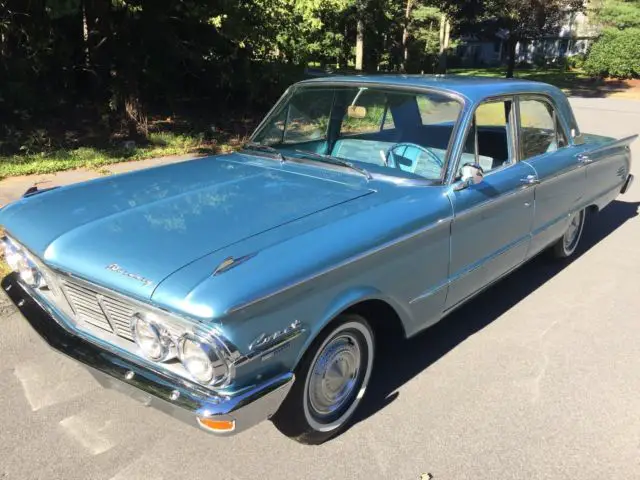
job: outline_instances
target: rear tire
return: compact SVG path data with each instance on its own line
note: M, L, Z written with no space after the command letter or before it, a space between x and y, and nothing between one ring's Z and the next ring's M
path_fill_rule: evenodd
M586 210L584 209L574 213L570 216L569 225L563 235L552 247L550 251L555 258L560 259L565 259L573 256L581 239L586 217Z
M349 424L363 398L371 376L374 357L374 334L368 322L360 315L346 314L338 317L319 336L305 354L296 370L296 380L290 392L278 411L272 418L273 423L283 433L303 444L321 444L343 431Z

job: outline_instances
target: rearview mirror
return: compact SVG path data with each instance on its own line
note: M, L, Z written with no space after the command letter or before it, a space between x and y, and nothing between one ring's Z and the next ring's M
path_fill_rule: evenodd
M361 119L365 118L367 113L367 109L365 107L361 106L359 106L351 105L347 107L347 114L348 118Z
M467 163L462 166L461 171L461 179L455 187L456 191L464 189L469 187L469 186L477 184L483 181L484 175L483 170L481 166L477 164Z

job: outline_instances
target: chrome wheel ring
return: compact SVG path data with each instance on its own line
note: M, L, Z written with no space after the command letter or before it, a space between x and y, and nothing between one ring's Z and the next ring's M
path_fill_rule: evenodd
M575 250L580 239L584 223L584 210L572 214L569 221L569 225L563 237L563 246L566 254L569 255Z
M368 328L359 322L346 322L329 335L318 349L312 362L305 383L303 406L306 420L315 430L325 432L339 427L349 418L363 397L370 377L373 360L373 337Z

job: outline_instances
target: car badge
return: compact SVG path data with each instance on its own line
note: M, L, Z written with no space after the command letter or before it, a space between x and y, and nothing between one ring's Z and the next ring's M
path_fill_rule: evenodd
M153 285L152 281L138 274L130 272L126 270L117 264L114 263L104 267L108 270L114 272L142 283L145 287Z
M281 344L294 338L304 331L302 324L299 320L295 320L290 325L283 329L270 334L262 333L249 344L249 350L253 351L258 350L262 350Z

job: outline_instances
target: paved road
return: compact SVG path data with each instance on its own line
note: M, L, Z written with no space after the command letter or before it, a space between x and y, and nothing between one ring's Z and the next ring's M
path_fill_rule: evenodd
M454 479L640 479L640 222L636 216L640 202L640 184L608 208L587 231L580 259L563 267L536 260L409 344L402 345L376 381L366 417L343 435L322 447L305 447L281 437L269 422L231 439L214 438L147 408L120 394L103 390L76 365L51 353L14 312L5 312L0 319L0 479L249 479L418 479L422 473L431 473L435 480ZM640 102L596 99L576 99L573 106L584 131L620 136L640 131ZM634 145L636 176L640 182L640 142Z

